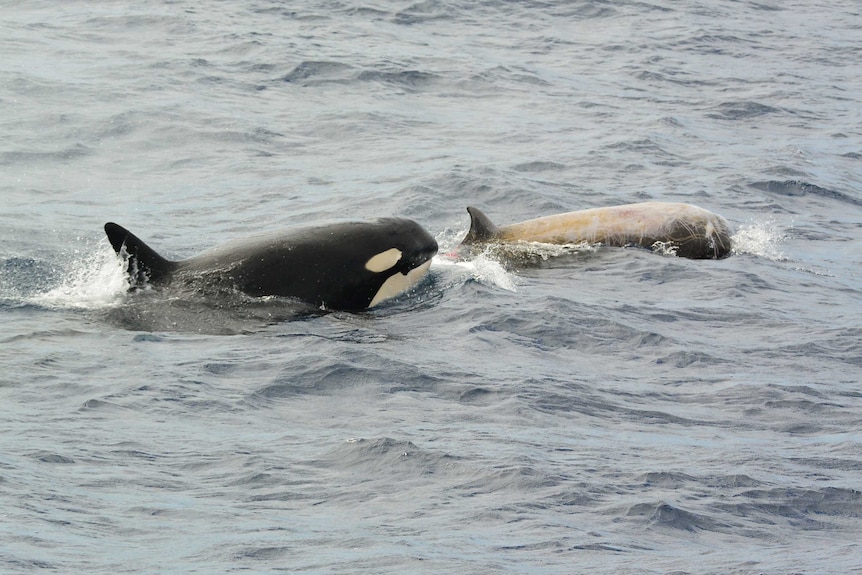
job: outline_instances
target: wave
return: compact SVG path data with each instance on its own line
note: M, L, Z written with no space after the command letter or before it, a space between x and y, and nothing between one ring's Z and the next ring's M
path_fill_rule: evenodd
M756 189L772 194L789 197L811 196L834 200L839 202L857 206L862 206L862 200L855 198L844 193L822 187L800 180L795 180L775 181L770 180L755 182L749 185Z

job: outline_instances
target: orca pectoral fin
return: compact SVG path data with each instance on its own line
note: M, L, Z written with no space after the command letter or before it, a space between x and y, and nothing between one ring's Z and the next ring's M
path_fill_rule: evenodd
M105 224L104 228L110 243L118 255L127 254L127 271L132 286L137 287L147 282L158 283L164 279L176 267L176 263L162 257L136 236L118 224L110 222Z
M494 224L490 220L484 213L477 208L468 206L467 210L471 218L471 225L469 231L461 243L465 245L470 245L476 243L489 242L499 235L500 229Z

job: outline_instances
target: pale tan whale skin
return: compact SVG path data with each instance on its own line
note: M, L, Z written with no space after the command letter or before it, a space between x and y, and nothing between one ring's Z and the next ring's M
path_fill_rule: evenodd
M507 244L522 242L535 242L553 244L601 244L611 246L638 246L650 249L662 248L666 252L693 259L719 259L729 255L731 248L730 228L725 219L703 208L683 203L645 202L639 203L590 209L542 217L523 222L499 227L493 224L481 211L474 207L467 208L471 218L471 228L461 245L469 246L488 243Z

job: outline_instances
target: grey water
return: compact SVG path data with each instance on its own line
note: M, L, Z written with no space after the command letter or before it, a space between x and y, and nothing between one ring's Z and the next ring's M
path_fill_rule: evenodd
M850 0L486 2L178 2L3 2L0 6L0 479L0 572L7 573L669 573L862 573L862 20L860 4ZM317 222L391 215L418 220L442 245L428 278L408 294L367 312L294 314L283 301L231 302L130 293L101 225L116 220L172 259L188 257L232 238ZM477 205L500 225L565 211L647 200L690 202L725 216L734 228L734 254L721 261L692 261L637 249L591 248L561 255L539 251L531 265L508 267L487 254L457 264L445 257L469 226L465 206Z

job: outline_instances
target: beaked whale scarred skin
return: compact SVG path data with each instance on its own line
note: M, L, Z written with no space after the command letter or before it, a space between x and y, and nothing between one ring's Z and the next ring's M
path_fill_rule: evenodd
M644 202L609 207L595 208L543 217L505 226L495 226L484 213L474 207L467 208L471 218L471 227L461 244L465 246L488 244L511 244L519 242L535 242L553 244L601 244L611 246L638 246L650 249L659 247L680 257L696 259L720 259L730 254L731 248L730 228L724 218L697 206L682 203Z
M164 258L128 230L114 223L105 223L105 231L112 246L117 253L126 257L130 286L134 289L145 285L164 286L181 283L214 290L237 290L249 296L275 296L295 298L326 309L359 310L371 307L404 291L416 283L426 273L437 250L437 241L415 221L402 218L381 218L376 220L338 223L297 228L233 241L186 260L172 261Z

